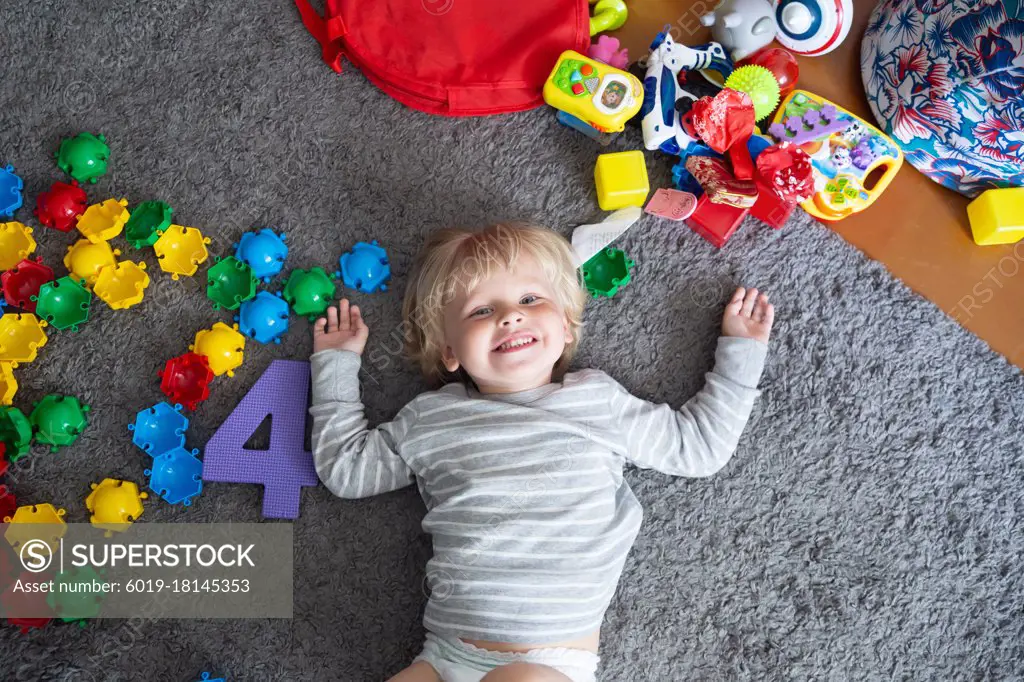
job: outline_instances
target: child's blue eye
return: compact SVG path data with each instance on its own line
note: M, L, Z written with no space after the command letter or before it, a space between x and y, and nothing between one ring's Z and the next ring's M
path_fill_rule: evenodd
M471 318L473 316L477 316L481 313L489 312L490 309L485 307L486 308L482 308L478 309L471 314Z
M537 297L532 295L528 295L523 297L524 298L520 301L524 304L528 304L533 302L537 300ZM531 300L526 300L528 299L533 299Z

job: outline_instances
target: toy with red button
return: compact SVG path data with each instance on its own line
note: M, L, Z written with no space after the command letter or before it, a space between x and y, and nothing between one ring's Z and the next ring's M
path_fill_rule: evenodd
M561 55L544 85L543 94L545 102L557 109L578 118L602 132L617 132L623 130L626 122L638 112L643 102L643 86L636 77L627 72L589 58L570 49Z

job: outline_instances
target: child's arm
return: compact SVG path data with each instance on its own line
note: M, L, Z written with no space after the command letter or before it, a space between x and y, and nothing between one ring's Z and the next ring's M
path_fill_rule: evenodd
M316 472L327 488L340 497L354 499L391 491L411 484L415 479L414 474L398 454L398 445L415 419L414 411L410 404L401 410L394 420L372 429L367 428L359 393L358 375L368 330L356 306L349 307L348 300L342 300L338 309L328 308L327 317L319 319L314 327L314 352L310 359L312 383L312 446Z
M740 288L727 308L723 324L723 334L718 341L715 366L706 376L706 385L677 411L666 404L654 404L635 397L616 382L612 381L611 409L618 418L628 452L627 459L638 467L654 469L671 475L693 477L710 476L724 466L732 456L759 392L756 387L763 368L774 311L763 294L758 298L756 289L748 293Z

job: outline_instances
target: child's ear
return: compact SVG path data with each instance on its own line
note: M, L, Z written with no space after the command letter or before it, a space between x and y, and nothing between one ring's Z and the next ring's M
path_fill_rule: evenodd
M570 324L568 318L563 321L564 333L564 341L567 345L573 342L573 336L571 330Z
M455 356L454 352L450 346L445 346L441 356L442 362L449 373L453 373L457 371L460 365L460 364Z

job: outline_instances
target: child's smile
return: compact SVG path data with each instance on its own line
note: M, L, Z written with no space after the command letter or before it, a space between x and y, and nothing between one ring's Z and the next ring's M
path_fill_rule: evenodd
M494 352L503 353L515 352L532 347L537 343L537 339L531 334L517 333L502 341L494 350Z
M572 338L565 312L555 299L553 288L545 272L534 259L523 255L512 272L498 268L488 277L450 302L445 309L445 347L443 359L448 370L454 373L460 366L473 378L482 393L505 393L526 390L550 383L554 366Z

